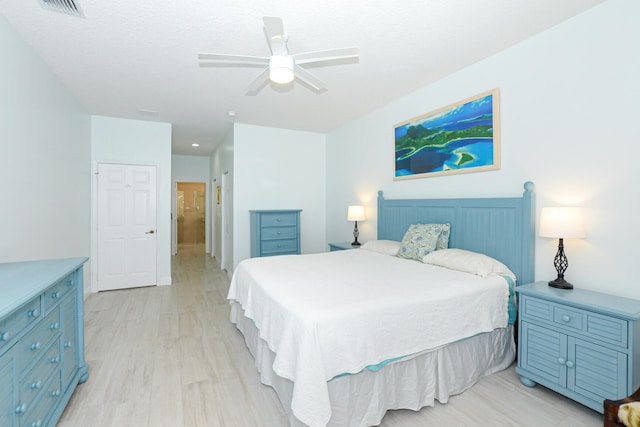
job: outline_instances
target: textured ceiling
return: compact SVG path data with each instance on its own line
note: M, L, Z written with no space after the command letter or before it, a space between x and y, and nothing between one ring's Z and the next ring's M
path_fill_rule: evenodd
M327 132L406 94L521 41L605 0L379 0L320 0L312 3L295 0L244 0L240 1L170 0L153 1L109 0L76 0L85 17L79 18L43 9L36 0L0 0L0 11L59 77L90 114L173 123L173 154L208 155L230 130L233 122L317 132ZM297 82L284 87L267 86L256 96L244 96L245 88L261 71L257 68L219 67L199 67L197 53L204 52L269 56L270 52L263 30L262 16L281 16L289 37L288 46L290 53L355 46L360 48L360 60L354 63L307 68L327 84L328 92L316 94ZM230 109L238 114L232 119L226 114ZM144 110L158 111L157 116ZM196 141L201 147L190 147Z

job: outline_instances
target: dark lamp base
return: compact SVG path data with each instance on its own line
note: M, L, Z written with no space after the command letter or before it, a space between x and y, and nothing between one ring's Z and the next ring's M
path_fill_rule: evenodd
M356 242L355 240L352 244L352 246L359 246L362 244L356 240Z
M554 280L549 282L548 285L551 287L562 289L573 289L573 285L562 278L558 278Z

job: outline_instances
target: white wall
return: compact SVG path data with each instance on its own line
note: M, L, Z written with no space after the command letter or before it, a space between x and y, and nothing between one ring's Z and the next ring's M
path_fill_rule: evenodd
M158 192L157 205L158 209L157 224L157 285L171 285L171 125L167 123L150 122L99 116L92 116L91 121L91 160L92 170L97 171L98 162L115 162L119 163L153 165L157 166L157 184ZM96 181L92 178L92 206L95 206ZM96 281L96 274L92 271L92 288L97 292ZM96 233L95 211L92 217L92 230ZM92 254L96 254L96 241L92 245Z
M210 158L210 176L213 194L215 195L216 187L222 185L222 175L225 173L232 177L233 173L234 149L234 133L232 129L225 137L223 141L217 146ZM222 217L221 204L213 203L214 208L212 211L212 256L221 261L222 244L221 237ZM226 250L232 260L233 254L233 237L231 226L229 230L230 234L229 243L230 247ZM229 264L233 265L233 261Z
M536 208L554 205L581 205L585 210L587 239L564 241L569 263L566 278L576 286L640 299L640 289L634 278L640 234L640 192L635 188L640 180L640 170L636 164L640 156L640 145L636 128L640 85L640 2L633 0L610 0L586 12L498 54L400 99L327 135L327 205L327 237L329 241L341 241L352 232L353 225L345 220L347 205L359 202L365 203L369 219L359 225L363 242L376 238L376 190L383 190L388 197L516 196L522 193L524 181L532 180L536 187ZM500 89L502 168L497 171L399 181L393 181L393 125L397 123L496 87ZM537 238L535 279L548 281L557 275L552 263L557 247L557 240Z
M205 250L208 254L211 249L211 201L212 199L210 173L210 158L203 156L173 155L171 172L172 174L172 199L171 203L172 209L172 254L176 253L176 221L177 215L176 194L177 182L201 182L205 183L206 205Z
M326 197L325 185L326 179L325 164L326 160L325 135L321 134L240 124L235 124L234 132L234 267L242 260L250 257L250 219L249 210L264 209L302 209L301 216L301 253L323 252L327 250L325 238L325 209Z
M0 50L3 58L0 70L0 178L2 185L2 197L0 212L0 263L35 259L90 256L90 117L44 63L0 15ZM85 275L87 279L90 265L85 264Z

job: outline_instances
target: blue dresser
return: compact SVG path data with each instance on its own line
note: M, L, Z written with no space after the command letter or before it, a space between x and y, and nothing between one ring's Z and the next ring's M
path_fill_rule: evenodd
M88 368L84 356L83 265L88 258L61 259L0 264L0 427L32 426L37 427L55 426L77 385L88 379Z
M527 386L533 386L538 383L602 413L604 399L616 400L628 396L640 386L640 301L580 289L564 290L549 287L547 282L538 282L517 287L519 306L519 329L517 373L521 376L522 383Z
M303 210L250 210L250 217L251 249L251 257L260 257L277 255L296 254L301 254L300 243L300 212Z

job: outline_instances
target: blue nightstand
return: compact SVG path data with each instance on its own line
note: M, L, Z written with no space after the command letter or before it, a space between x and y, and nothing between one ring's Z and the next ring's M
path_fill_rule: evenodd
M521 382L528 387L538 383L602 413L604 399L616 400L631 394L640 386L640 301L580 289L564 290L549 287L547 282L538 282L517 287L519 302L519 328L517 373L521 375Z
M353 249L358 249L361 247L357 245L352 245L351 242L339 242L337 243L329 243L330 252L331 251L335 251Z

